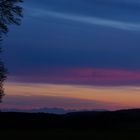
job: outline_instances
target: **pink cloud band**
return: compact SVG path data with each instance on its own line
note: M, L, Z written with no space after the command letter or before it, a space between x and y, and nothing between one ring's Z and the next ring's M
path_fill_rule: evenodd
M140 71L130 70L111 69L93 68L51 68L44 72L27 72L29 73L24 72L21 74L16 75L12 76L13 75L9 76L9 80L12 81L19 81L34 82L43 83L41 82L52 83L61 83L78 84L97 85L126 85L139 85L140 83Z

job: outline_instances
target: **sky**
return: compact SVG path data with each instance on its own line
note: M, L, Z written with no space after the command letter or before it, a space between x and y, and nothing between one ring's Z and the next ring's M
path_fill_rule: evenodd
M8 70L8 77L5 86L5 91L6 95L0 108L16 108L25 109L47 107L55 107L69 109L105 109L112 110L128 108L140 108L140 54L139 56L140 48L140 4L139 0L42 0L41 2L33 0L24 0L22 6L24 9L22 22L21 26L11 26L10 31L3 41L3 46L4 50L3 55L3 59Z

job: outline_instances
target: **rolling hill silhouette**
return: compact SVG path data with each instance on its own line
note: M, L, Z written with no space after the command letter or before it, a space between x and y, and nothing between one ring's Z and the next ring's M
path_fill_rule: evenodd
M52 114L46 113L26 113L6 112L1 112L0 115L1 122L0 129L4 130L5 129L10 129L33 130L40 130L53 129L51 130L60 129L70 129L75 130L73 129L84 130L128 130L135 131L140 130L140 109L131 109L133 110L128 110L110 111L106 111L100 112L96 111L74 112L61 115Z

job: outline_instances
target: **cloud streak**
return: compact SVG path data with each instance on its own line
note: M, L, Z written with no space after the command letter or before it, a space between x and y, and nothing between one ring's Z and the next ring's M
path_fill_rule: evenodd
M79 16L66 14L54 12L47 12L47 14L53 17L60 18L64 19L69 20L75 21L88 24L96 25L100 26L104 26L118 29L127 30L133 30L137 31L138 29L140 32L140 22L139 24L126 22L120 21L118 21L107 19L97 17L93 17Z
M137 22L129 22L120 20L116 20L105 18L90 16L85 16L73 14L68 13L64 13L52 11L49 11L41 9L32 9L33 12L32 13L30 16L38 18L41 18L48 19L46 18L50 17L58 19L67 20L74 22L79 22L83 24L89 24L93 25L106 27L118 29L123 30L136 31L140 31L140 24L139 22L135 23Z

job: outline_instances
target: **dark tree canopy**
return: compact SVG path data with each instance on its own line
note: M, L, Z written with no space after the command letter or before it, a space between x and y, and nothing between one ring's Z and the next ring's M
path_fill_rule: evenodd
M22 2L22 0L0 0L0 32L2 34L0 35L5 34L9 31L8 26L12 24L20 25L22 14L22 6L21 8L18 4Z
M22 7L18 6L20 5L18 4L22 2L22 0L0 0L0 41L2 41L2 37L3 35L8 33L9 29L9 25L15 24L16 25L20 25L22 16ZM3 95L4 97L4 93L3 82L5 81L7 72L6 71L3 61L2 61L0 57L0 102L1 102ZM0 47L0 54L1 52L1 45Z
M0 102L1 102L3 95L4 97L4 93L3 82L5 81L6 77L6 73L7 73L3 62L0 60Z

